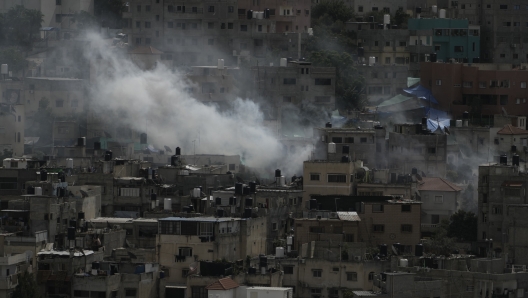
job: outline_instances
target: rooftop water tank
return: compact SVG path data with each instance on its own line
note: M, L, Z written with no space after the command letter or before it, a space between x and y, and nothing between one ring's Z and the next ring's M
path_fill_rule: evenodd
M276 252L275 257L278 258L283 258L285 254L284 255L285 250L284 247L276 247Z
M164 210L172 210L172 203L171 198L164 198Z
M335 154L336 152L336 144L332 142L328 143L328 153L330 153Z

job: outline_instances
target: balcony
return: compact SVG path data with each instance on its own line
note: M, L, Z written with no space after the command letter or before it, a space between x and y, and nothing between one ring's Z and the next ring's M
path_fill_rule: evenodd
M18 284L18 276L15 274L4 277L0 277L0 290L7 290L14 289Z
M0 265L12 265L20 263L26 262L28 258L28 255L25 253L21 253L23 254L18 254L7 257L0 257Z
M421 226L421 228L430 228L432 229L437 228L441 225L439 224L426 224L422 223Z

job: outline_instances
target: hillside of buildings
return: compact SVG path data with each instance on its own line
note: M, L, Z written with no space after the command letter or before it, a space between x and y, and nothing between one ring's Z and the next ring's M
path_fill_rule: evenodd
M29 0L2 2L0 12L0 298L347 298L358 297L501 298L528 297L527 214L527 62L527 3L510 0L294 0L288 1L254 0L205 1Z

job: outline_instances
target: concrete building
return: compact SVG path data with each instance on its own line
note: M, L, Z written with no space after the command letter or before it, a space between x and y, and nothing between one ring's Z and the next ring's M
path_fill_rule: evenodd
M430 133L429 131L424 131L421 124L396 124L389 133L388 148L388 160L390 161L389 168L403 173L409 173L414 168L427 174L439 177L445 177L446 171L447 149L447 136L445 133L439 134Z
M482 64L442 63L422 63L420 74L421 84L425 87L430 89L433 95L439 101L439 108L459 118L464 111L471 111L475 118L491 118L496 114L503 114L503 109L510 115L522 116L527 114L525 110L527 94L526 83L528 75L523 64L519 67L514 67L510 64ZM479 102L478 108L470 108Z
M527 61L527 57L523 47L528 43L528 39L523 36L526 34L527 27L523 25L522 19L525 14L525 8L524 3L518 3L514 1L510 1L488 0L481 2L473 0L460 0L452 9L453 13L459 18L467 19L472 24L480 25L483 33L481 42L482 46L480 56L485 62L515 64L519 64Z
M312 161L305 161L303 164L303 201L307 201L314 195L352 195L354 192L354 174L356 169L362 166L362 161L352 162L347 160L346 162L336 161L314 160Z
M421 217L421 229L422 233L427 232L434 232L442 220L449 220L452 215L459 210L461 205L460 196L461 188L444 179L436 177L422 177L420 182L418 180L418 188L419 196L418 200L422 202L421 208L423 213Z
M25 121L26 117L25 110L25 106L21 104L12 105L10 104L1 104L0 109L1 113L0 118L0 148L1 152L12 151L13 155L21 157L24 153L25 133Z
M329 241L342 244L343 245L349 242L357 242L358 240L360 218L356 212L325 212L309 211L306 217L295 219L295 229L294 233L295 237L295 242L294 249L299 250L304 243L308 243L312 241Z
M31 261L33 256L34 251L28 251L21 253L10 253L4 254L4 256L0 258L0 297L11 297L16 288L19 284L18 279L20 275L27 271L31 273L33 269ZM3 251L10 251L9 249L5 250L5 247ZM8 246L4 244L3 246Z
M364 15L371 12L377 13L382 12L388 14L394 13L398 10L403 10L407 8L407 4L408 0L399 0L395 1L385 0L376 0L372 1L360 0L352 0L345 3L352 8L353 8L355 12L359 15ZM314 2L318 4L318 1Z

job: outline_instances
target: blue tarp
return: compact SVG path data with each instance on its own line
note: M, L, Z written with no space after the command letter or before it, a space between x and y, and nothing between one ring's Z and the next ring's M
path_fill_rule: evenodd
M443 130L444 130L445 127L449 127L450 125L450 118L446 112L432 108L425 108L425 114L428 119L427 126L432 132L434 132L439 128Z
M403 89L403 91L407 93L430 102L434 104L438 104L438 101L435 99L430 90L420 85L417 86L412 88Z

